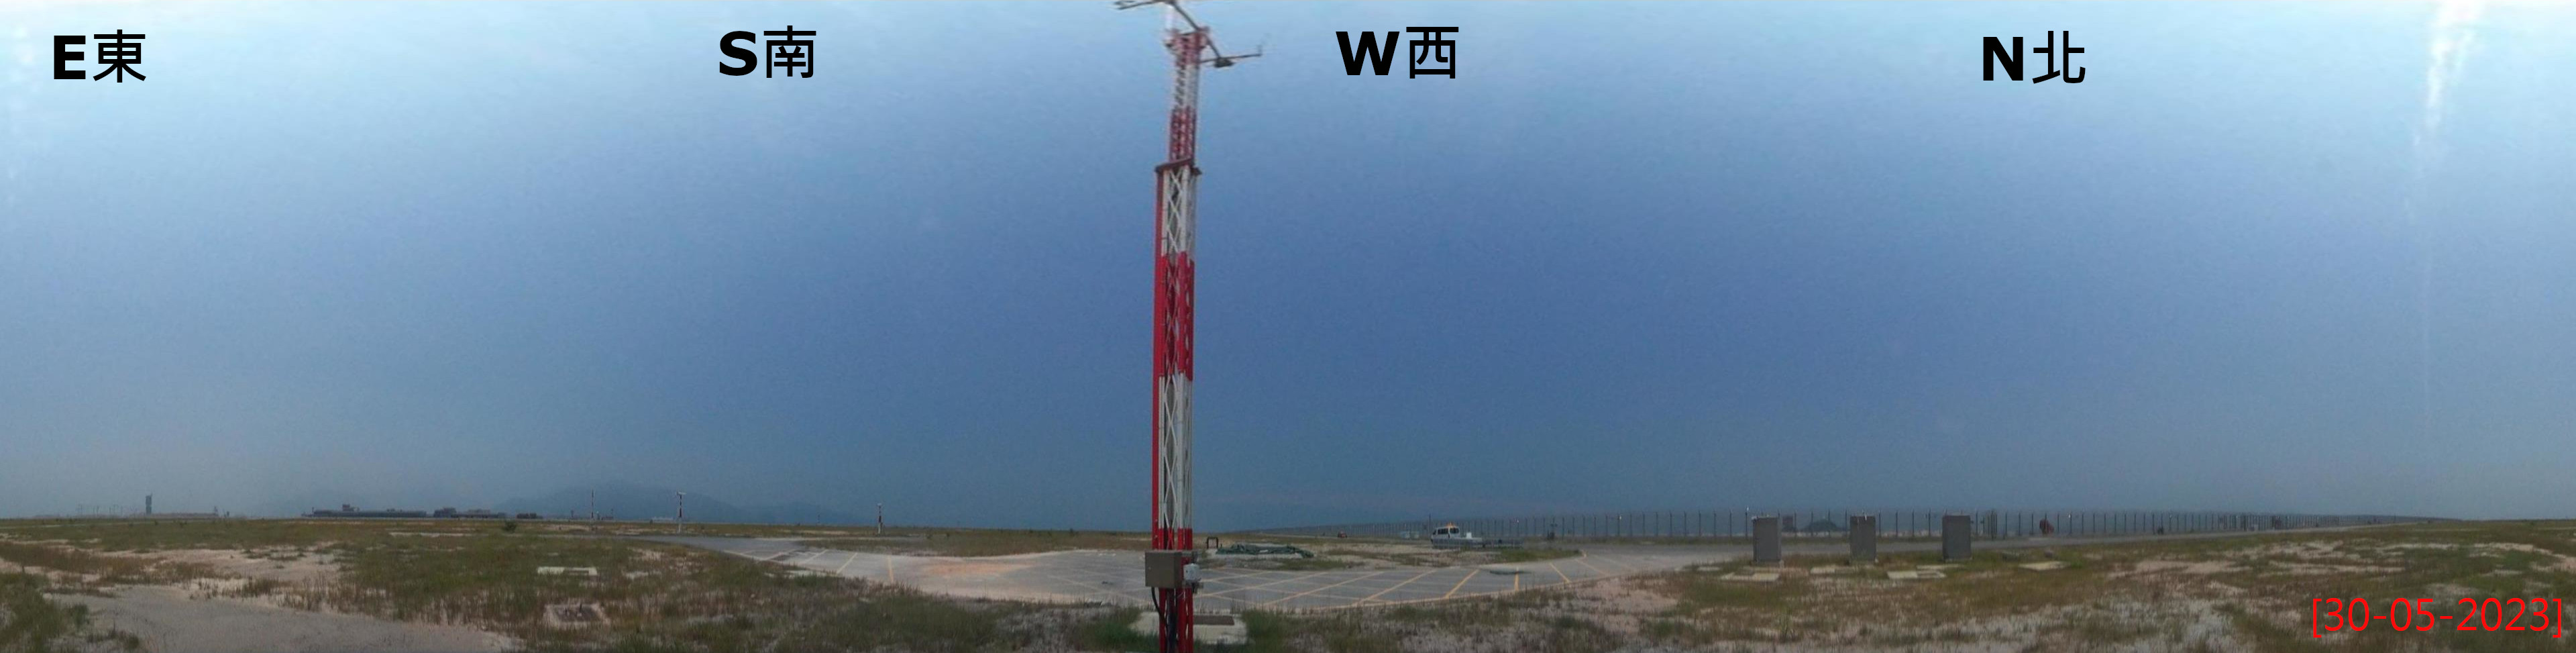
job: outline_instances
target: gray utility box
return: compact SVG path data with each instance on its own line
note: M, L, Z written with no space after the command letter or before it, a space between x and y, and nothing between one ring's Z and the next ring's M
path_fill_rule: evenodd
M1945 514L1942 518L1942 557L1945 562L1958 562L1968 560L1971 556L1972 519L1970 515L1962 514Z
M1752 518L1753 552L1752 564L1779 566L1782 562L1781 531L1781 516L1761 516Z
M1149 588L1168 589L1177 589L1185 587L1188 580L1186 576L1185 567L1191 563L1191 552L1182 550L1150 550L1145 553L1145 564L1146 584Z
M1849 536L1851 551L1851 563L1855 565L1868 565L1876 563L1877 519L1876 515L1849 515Z

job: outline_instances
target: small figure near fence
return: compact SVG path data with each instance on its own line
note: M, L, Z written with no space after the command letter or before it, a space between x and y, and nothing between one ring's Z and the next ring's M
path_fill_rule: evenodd
M2044 537L2049 537L2054 535L2055 531L2054 525L2046 518L2042 517L2038 523L2039 534Z

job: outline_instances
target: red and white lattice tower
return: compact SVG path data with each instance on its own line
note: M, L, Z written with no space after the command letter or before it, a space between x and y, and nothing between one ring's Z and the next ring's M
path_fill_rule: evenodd
M1120 9L1151 5L1166 6L1169 20L1164 43L1172 58L1175 72L1169 116L1167 160L1156 167L1156 200L1152 439L1152 548L1159 551L1194 551L1191 503L1191 398L1194 342L1195 214L1196 181L1201 171L1194 164L1200 66L1229 67L1235 60L1259 55L1224 56L1216 50L1209 29L1197 23L1173 0L1130 0L1117 3ZM1158 617L1158 651L1184 653L1193 650L1195 585L1151 588Z
M1154 501L1152 547L1161 550L1193 549L1191 498L1191 398L1193 363L1195 187L1199 171L1194 164L1199 53L1207 41L1206 29L1176 30L1171 31L1166 43L1176 61L1167 161L1156 167L1156 195L1153 441ZM1194 587L1156 589L1155 603L1163 621L1161 651L1190 651L1193 643Z

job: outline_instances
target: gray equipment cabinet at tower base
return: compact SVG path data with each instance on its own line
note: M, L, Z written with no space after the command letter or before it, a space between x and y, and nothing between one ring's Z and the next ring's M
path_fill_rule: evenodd
M1851 551L1850 563L1854 565L1868 565L1876 563L1877 520L1876 515L1849 515L1849 536Z
M1151 588L1164 589L1177 589L1189 586L1189 566L1192 562L1190 552L1178 550L1149 550L1145 554L1146 585Z
M1782 562L1781 539L1781 518L1777 516L1759 516L1752 519L1753 549L1753 557L1752 564L1779 566Z
M1955 513L1942 515L1942 557L1945 562L1959 562L1968 560L1971 556L1971 516Z

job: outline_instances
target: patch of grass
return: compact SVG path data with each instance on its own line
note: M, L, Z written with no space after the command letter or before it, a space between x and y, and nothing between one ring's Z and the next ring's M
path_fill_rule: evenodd
M1000 625L1001 618L1020 609L1013 606L966 604L943 600L910 590L867 585L860 581L843 580L810 584L806 592L788 594L748 614L750 623L745 629L759 636L743 640L748 646L723 650L749 651L816 650L979 651L1019 648L1023 643L1015 641Z
M1124 608L1111 611L1106 615L1083 623L1076 633L1076 642L1086 650L1130 652L1153 650L1157 643L1153 636L1136 632L1132 626L1143 612L1140 608Z
M1356 614L1345 612L1319 617L1296 620L1296 634L1285 643L1305 645L1291 650L1319 650L1331 653L1398 653L1400 649L1397 641L1383 633L1372 633L1368 620Z
M1608 635L1605 629L1589 620L1569 615L1561 615L1549 621L1543 635L1536 643L1535 650L1587 653L1616 649L1616 640Z
M59 545L0 541L0 560L19 565L26 571L48 570L96 577L97 584L115 585L168 582L211 575L211 571L198 566L165 562L139 557L102 555Z
M289 584L281 581L265 578L246 580L240 587L225 591L219 592L219 595L237 597L255 597L278 593L289 588Z
M1429 551L1387 552L1373 551L1345 548L1328 548L1317 552L1321 558L1348 559L1363 559L1376 560L1404 566L1433 567L1454 566L1458 561L1451 552Z
M84 606L63 607L44 598L45 580L39 577L22 574L0 575L0 618L0 651L49 651L84 625L88 617Z
M1247 611L1237 616L1246 624L1249 644L1242 649L1246 653L1285 653L1296 649L1290 648L1290 639L1296 628L1291 617L1264 611ZM1134 649L1140 651L1148 649Z
M1639 643L1633 637L1609 630L1592 619L1563 613L1572 596L1558 590L1535 590L1499 596L1303 614L1279 614L1252 610L1242 615L1253 643L1241 650L1264 653L1278 651L1373 653L1409 650L1411 637L1436 633L1441 639L1474 643L1465 650L1500 650L1575 653L1594 653Z
M1581 552L1570 549L1435 549L1415 542L1410 549L1393 550L1334 547L1317 549L1318 559L1343 560L1358 562L1373 561L1412 567L1446 567L1469 566L1514 562L1539 562L1576 556Z
M100 627L92 623L87 606L58 604L44 597L49 582L43 577L27 574L0 574L0 651L46 653L54 651L95 650L104 645L127 651L139 651L143 647L140 638L132 634Z
M148 561L129 558L103 556L63 546L0 541L0 560L21 565L68 573L107 576L140 577L149 565Z
M2055 630L2065 633L2074 641L2090 645L2126 644L2158 633L2156 625L2120 615L2108 614L2098 611L2086 610L2081 611L2056 625Z
M1520 548L1497 550L1497 562L1508 563L1521 563L1573 558L1581 555L1581 550L1569 548Z
M1404 605L1381 610L1347 610L1295 616L1256 611L1242 614L1252 643L1240 650L1250 653L1318 652L1333 653L1395 653L1405 650L1404 641L1409 634L1430 630L1475 639L1496 637L1501 630L1563 631L1568 638L1581 636L1586 624L1562 626L1543 620L1514 624L1490 602L1459 602ZM1513 646L1505 650L1559 651L1576 649ZM1538 639L1547 636L1533 632Z
M2236 632L2246 636L2256 644L2255 649L2268 652L2321 653L2332 650L2316 639L2305 633L2294 632L2251 613L2239 605L2233 603L2220 606L2219 611L2225 615Z
M1271 569L1293 571L1322 571L1355 568L1360 566L1358 562L1321 558L1297 558L1272 561L1267 568Z
M685 525L687 535L732 537L787 538L844 537L874 536L878 531L872 526L833 525L749 524L692 522ZM630 525L643 528L651 534L670 534L675 527L669 523L641 524L609 522L610 525ZM887 528L886 535L923 530L907 528Z
M642 570L634 562L636 546L623 541L488 535L430 538L395 538L361 544L342 543L331 548L342 566L342 583L300 595L310 607L325 606L410 621L532 624L540 620L545 604L580 599L623 599L635 596L644 587L624 577L626 572ZM598 567L599 578L536 575L538 566Z
M84 549L157 550L161 549L318 550L333 556L341 572L328 584L299 585L251 581L229 595L273 594L290 607L348 612L404 621L472 625L517 637L531 649L723 652L819 650L968 651L1028 648L1032 631L1004 624L1038 608L1017 604L955 601L861 580L794 574L789 567L693 548L636 540L542 535L526 524L509 533L498 523L425 520L244 520L223 522L49 525L8 531L19 538L63 539ZM151 561L9 540L0 555L35 559L43 566L93 567L114 572ZM611 627L559 630L543 626L543 607L558 603L595 603L608 616ZM537 575L538 566L597 567L598 577ZM11 620L22 632L49 622Z
M1710 638L1711 633L1704 627L1692 621L1667 618L1656 618L1643 621L1639 632L1649 639L1661 642L1675 642L1692 645L1705 644Z
M1440 616L1436 612L1413 605L1402 605L1389 610L1383 615L1392 620L1411 622L1421 622L1430 621Z
M2070 554L2062 558L2070 567L2053 571L2037 572L2019 569L2008 562L1981 558L1944 573L1951 577L1910 588L1919 598L1910 600L1915 614L1933 623L1954 623L1966 620L2020 614L2055 606L2079 605L2126 595L2119 584L2109 582L2101 567L2089 564L2080 556Z
M1674 598L1679 609L1688 612L1717 608L1775 613L1784 612L1807 594L1808 584L1802 580L1786 580L1776 583L1750 583L1721 580L1716 572L1680 572L1648 578L1646 582L1651 587Z

